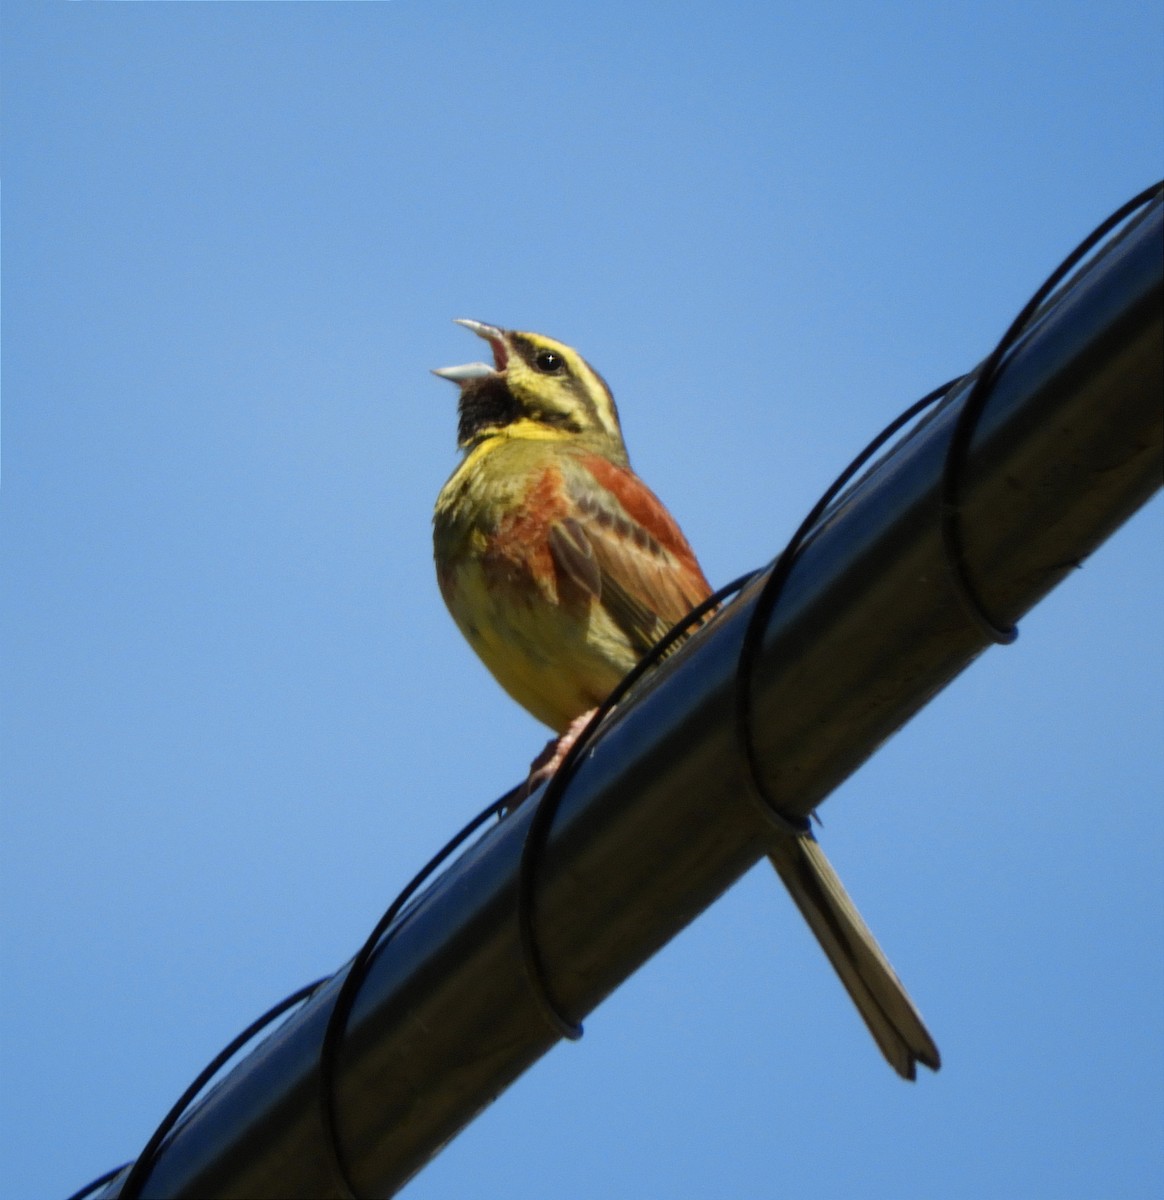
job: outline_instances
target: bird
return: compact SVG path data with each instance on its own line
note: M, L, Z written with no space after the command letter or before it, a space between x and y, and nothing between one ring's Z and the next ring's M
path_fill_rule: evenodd
M497 682L515 701L559 736L535 762L530 781L541 781L554 771L599 704L663 635L713 592L690 546L672 515L630 466L614 396L602 376L572 347L544 335L459 318L456 322L489 343L493 359L433 370L459 388L457 443L462 458L439 493L433 516L434 557L439 591L456 625ZM918 1063L937 1071L940 1053L923 1020L811 831L777 832L769 848L770 860L838 975L885 1058L902 1078L914 1080Z

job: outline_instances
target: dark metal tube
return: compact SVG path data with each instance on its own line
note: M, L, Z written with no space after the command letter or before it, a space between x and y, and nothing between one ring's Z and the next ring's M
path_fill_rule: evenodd
M738 647L754 598L754 588L650 678L611 721L569 786L543 859L537 921L555 994L571 1013L583 1015L722 893L765 852L766 827L748 797L733 732L732 693ZM1161 483L1164 338L1160 202L1051 303L1009 356L973 441L965 477L965 537L969 566L991 611L1011 621L1022 615L1150 497ZM806 814L986 647L951 586L938 532L938 485L952 421L967 389L963 384L934 415L876 465L833 509L804 550L767 630L755 680L756 743L771 791L790 813ZM417 900L371 969L353 1012L339 1070L338 1108L346 1156L365 1195L390 1195L556 1040L537 1013L523 972L514 911L517 865L530 811L520 810L485 837ZM324 1154L316 1086L318 1048L339 981L334 981L200 1100L163 1149L144 1194L162 1197L322 1197L336 1194Z

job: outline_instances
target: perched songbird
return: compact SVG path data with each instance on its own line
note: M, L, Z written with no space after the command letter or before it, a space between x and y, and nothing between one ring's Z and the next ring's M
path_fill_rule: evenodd
M460 323L491 344L493 360L435 371L460 387L458 446L465 456L438 496L434 517L434 551L440 591L459 629L504 689L529 712L565 737L548 763L552 769L591 712L656 641L712 591L671 514L630 468L613 396L600 375L572 348L547 337L461 319ZM917 1062L937 1070L939 1052L905 991L812 834L777 836L769 856L887 1059L901 1076L913 1079Z

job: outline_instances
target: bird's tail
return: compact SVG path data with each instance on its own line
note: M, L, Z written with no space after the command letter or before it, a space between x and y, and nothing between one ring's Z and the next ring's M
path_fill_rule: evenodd
M906 991L814 837L807 835L780 839L769 852L770 859L836 971L886 1059L902 1078L914 1080L918 1062L936 1071L940 1065L940 1053Z

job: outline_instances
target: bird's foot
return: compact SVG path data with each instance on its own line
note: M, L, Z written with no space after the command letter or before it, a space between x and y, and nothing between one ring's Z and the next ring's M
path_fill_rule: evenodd
M560 767L566 756L596 711L592 709L573 720L564 733L557 738L550 741L539 755L531 762L529 775L521 791L518 802L524 801L550 779Z

